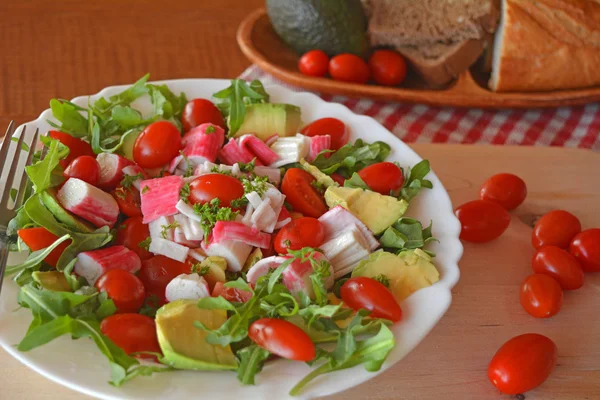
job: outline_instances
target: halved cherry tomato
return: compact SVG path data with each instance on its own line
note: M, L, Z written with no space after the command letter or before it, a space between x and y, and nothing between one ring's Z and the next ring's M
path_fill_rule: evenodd
M317 180L306 171L296 168L291 168L285 174L282 182L281 189L287 200L294 210L298 211L307 216L317 218L327 212L327 207L322 196L312 184Z
M306 333L301 329L290 322L281 319L271 318L262 318L252 323L249 328L248 335L256 344L274 354L287 359L299 361L310 361L314 359L316 355L316 349L314 344Z
M53 234L43 227L31 227L33 228L19 229L17 232L18 235L25 244L33 251L40 250L46 248L60 238ZM56 267L58 260L64 251L70 244L72 240L67 240L57 246L44 260L45 262L53 267Z
M407 71L407 67L406 62L403 56L397 52L392 50L375 50L369 59L369 65L371 73L375 81L380 85L395 86L403 82L406 77Z
M181 274L191 274L191 265L187 263L182 263L160 255L159 255L143 261L139 276L144 285L147 295L154 295L158 298L160 306L166 302L165 293L166 286L172 279Z
M130 217L142 216L140 192L133 186L128 188L119 187L111 193L117 202L118 205L121 212L127 216Z
M312 122L301 130L302 134L309 137L323 135L331 135L331 146L332 150L337 150L349 142L349 133L345 124L337 118L322 118Z
M337 183L341 186L343 186L345 182L345 178L343 176L336 172L335 172L329 176Z
M538 273L528 276L521 285L520 298L520 302L527 313L537 318L548 318L558 313L562 305L563 299L563 292L559 283L553 277L543 274Z
M143 168L158 168L170 162L173 158L177 156L181 146L181 136L179 130L171 123L167 121L157 121L147 126L141 134L136 139L133 150L133 157L136 163Z
M478 243L488 242L497 238L508 228L510 221L510 215L503 207L496 203L483 200L475 200L464 204L456 209L455 213L461 223L462 227L460 238L466 241Z
M333 79L340 81L365 84L369 81L370 75L369 67L363 59L353 54L344 53L346 54L335 55L329 62L329 73Z
M246 302L251 299L253 295L251 292L235 288L225 287L223 282L216 282L212 292L212 297L216 297L220 296L227 300L231 302L238 302L242 303Z
M145 295L145 291L143 283L138 277L127 271L119 268L115 268L108 271L101 276L96 282L95 287L101 292L106 292L109 298L113 300L118 313L137 313L144 303Z
M128 354L139 352L149 352L162 353L158 341L154 319L144 315L131 313L126 313L122 314L116 314L108 317L102 320L100 327L102 333ZM141 358L155 358L154 356L141 354L137 356Z
M557 361L557 348L552 340L542 335L530 333L515 337L506 342L497 352L492 359L488 368L488 378L500 391L506 394L518 394L526 392L539 386L548 378Z
M581 230L581 224L578 218L569 212L562 210L555 210L546 214L535 224L532 236L532 245L537 249L549 245L556 246L565 249L569 248L570 242Z
M480 196L482 200L487 200L495 202L499 204L508 210L516 209L525 199L527 195L527 188L525 183L522 179L515 175L507 173L500 173L489 178L483 185L480 192Z
M67 157L60 161L60 165L65 168L74 160L80 156L88 156L95 157L95 155L90 144L80 139L74 137L66 133L58 131L49 131L48 136L54 139L60 141L64 145L68 147L70 151Z
M589 229L581 232L575 236L570 245L569 252L575 257L582 267L583 270L587 272L600 272L600 229L594 228L596 229Z
M190 183L190 192L189 199L192 204L202 204L207 203L216 198L220 198L220 206L225 207L229 207L232 200L238 199L244 195L244 188L241 182L237 179L233 177L217 173L201 175Z
M70 163L63 173L64 178L77 178L94 186L97 186L100 176L100 166L94 157L90 156L79 156Z
M532 262L533 271L539 273L548 275L556 279L564 290L576 290L583 286L584 280L584 274L581 266L573 256L565 250L554 246L544 246L535 253Z
M342 301L349 307L355 310L365 309L371 311L370 317L378 318L383 318L397 323L402 317L402 310L392 294L388 288L379 282L371 278L365 277L356 277L350 279L343 284L340 290Z
M401 169L396 164L389 162L381 162L365 167L357 173L372 190L384 195L388 195L392 192L399 190L402 186L404 182L404 177Z
M199 99L194 99L188 102L184 108L182 115L182 123L184 131L185 133L195 127L205 123L211 123L225 129L226 125L223 116L217 107L209 100L198 98Z
M125 220L117 227L115 244L122 245L138 254L138 255L142 261L153 257L152 253L151 253L140 246L140 243L147 239L150 235L149 229L148 225L142 222L143 219L141 216L132 217Z
M307 52L301 56L298 63L298 67L300 72L305 75L318 77L322 77L326 75L328 70L329 58L326 53L321 50L312 50Z
M274 244L275 250L281 254L287 254L288 250L298 250L307 247L311 247L316 248L323 243L325 236L325 229L319 220L311 217L304 217L293 220L280 230L275 237ZM286 244L289 240L289 246Z

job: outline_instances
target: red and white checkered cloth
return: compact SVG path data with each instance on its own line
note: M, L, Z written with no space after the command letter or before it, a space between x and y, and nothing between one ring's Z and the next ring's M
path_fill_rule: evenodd
M517 109L495 110L472 109L382 102L365 99L353 99L341 96L316 93L324 100L343 104L356 113L371 116L405 142L430 143L446 143L553 146L578 147L600 151L600 103L589 104L584 106L521 110ZM259 79L265 84L276 83L298 91L304 90L279 81L253 64L240 77L248 80Z

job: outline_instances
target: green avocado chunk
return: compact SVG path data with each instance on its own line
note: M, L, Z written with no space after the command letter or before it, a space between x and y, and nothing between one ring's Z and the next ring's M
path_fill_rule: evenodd
M133 132L127 135L123 140L122 146L119 151L126 158L131 161L135 161L133 155L133 151L134 145L137 139L142 132L141 130L138 132Z
M389 288L393 294L398 303L402 301L417 290L430 286L439 280L439 273L434 265L431 261L431 257L426 253L420 249L404 251L397 255L381 250L372 253L369 258L360 262L355 268L352 273L352 277L363 276L374 278L379 275L383 275L388 278L390 283Z
M56 197L56 190L52 188L41 192L40 196L44 205L53 215L57 220L76 232L85 233L93 232L95 229L92 225L78 218L62 207Z
M352 188L329 186L325 193L325 199L328 206L332 208L338 205L344 207L359 219L376 235L381 233L403 216L408 207L408 203L404 200L400 200L394 197L380 194L369 190L365 190L358 188Z
M277 134L282 137L287 136L295 136L301 124L301 111L299 107L288 104L258 103L256 104L250 104L246 105L246 114L242 125L234 136L238 137L247 134L254 134L263 141L275 134Z
M71 292L72 290L63 272L55 271L34 271L32 275L33 280L38 283L44 288L48 290L55 291L64 291Z
M198 308L196 300L178 300L167 304L157 311L156 322L158 341L167 364L178 369L203 370L235 370L237 366L237 361L229 345L225 347L206 343L207 332L194 326L194 321L198 321L211 330L221 326L227 319L226 310L210 310Z
M318 184L322 185L325 187L335 186L339 186L330 176L322 172L315 166L308 163L305 159L301 159L300 162L302 169L303 169L310 174L316 179Z

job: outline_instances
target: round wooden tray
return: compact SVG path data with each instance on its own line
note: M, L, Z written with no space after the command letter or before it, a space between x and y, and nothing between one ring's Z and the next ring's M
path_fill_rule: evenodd
M431 104L429 105L487 108L523 108L552 107L584 104L600 100L600 87L576 90L524 93L496 93L486 89L487 77L476 72L476 67L464 72L450 85L441 89L430 89L415 75L410 75L402 87L388 87L373 85L355 84L336 81L331 79L310 77L300 74L297 69L298 55L281 40L272 27L265 9L261 8L254 11L245 18L239 27L237 34L237 41L244 54L254 63L264 70L279 79L290 84L310 90L326 93L388 101Z

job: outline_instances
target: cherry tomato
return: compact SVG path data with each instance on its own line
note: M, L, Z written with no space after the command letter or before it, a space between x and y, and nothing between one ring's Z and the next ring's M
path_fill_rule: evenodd
M276 251L281 254L287 254L288 249L297 250L307 247L317 248L323 243L325 236L325 229L318 219L310 217L304 217L302 218L294 219L280 230L275 237L274 246ZM289 248L286 242L289 241Z
M141 215L140 216L132 217L125 220L117 227L115 244L122 245L138 254L138 255L142 261L153 257L152 253L151 253L140 246L140 243L147 239L150 235L148 224L143 224Z
M572 242L571 242L569 251L577 260L581 265L583 270L587 272L600 272L600 229L596 228L597 229L590 229L583 231L576 235Z
M194 99L188 102L184 108L182 115L182 123L184 131L185 133L195 127L205 123L211 123L225 129L226 125L223 116L217 107L209 100L198 98L200 99Z
M139 276L144 285L147 295L154 295L158 298L160 306L166 302L165 295L165 288L172 279L181 274L191 274L191 265L186 263L182 263L160 255L159 255L143 261Z
M302 134L309 137L323 135L331 135L331 146L332 150L337 150L349 142L349 133L345 124L337 118L322 118L312 122L301 130Z
M475 200L464 204L456 209L456 217L460 220L462 227L460 238L466 241L477 243L487 242L496 239L507 229L510 222L510 215L505 209L496 203L483 200Z
M322 77L326 75L328 70L329 58L326 53L320 50L311 50L301 56L298 63L298 67L301 73L305 75L318 77Z
M70 163L63 173L63 176L68 179L71 178L76 178L95 186L97 185L100 177L100 166L94 157L90 156L79 156Z
M329 176L337 183L341 186L343 186L345 182L345 178L343 176L336 172L335 172Z
M581 266L571 254L564 250L555 246L544 246L535 253L532 261L533 271L537 273L545 274L551 276L558 281L561 287L565 290L573 290L578 289L583 286L584 280L584 274Z
M356 277L350 279L343 284L340 290L342 300L346 305L355 310L365 309L371 311L370 317L378 318L383 318L395 322L401 321L402 311L389 289L379 282L373 279L366 277Z
M189 199L192 204L204 204L216 198L220 198L220 206L225 207L229 207L232 200L238 199L244 195L244 189L242 183L234 177L216 173L199 176L190 183L190 192Z
M499 204L507 210L512 210L519 206L525 199L527 195L527 188L525 183L522 179L515 175L507 173L502 173L490 177L483 185L480 192L480 196L482 200L487 200L495 202Z
M96 282L95 287L101 292L106 292L109 298L112 299L119 313L137 313L143 304L145 296L145 291L143 283L138 277L123 269L116 268L108 271L101 276Z
M329 66L329 73L333 79L346 82L359 83L363 84L367 83L370 77L370 72L367 63L361 58L353 54L340 54L330 59Z
M281 189L287 200L294 210L298 211L307 216L317 218L327 212L327 207L322 196L312 184L317 180L306 171L296 168L291 168L285 174L282 182Z
M271 318L262 318L252 323L249 328L248 335L256 344L274 354L287 359L299 361L310 361L314 359L316 355L316 348L308 335L301 329L290 322L281 319Z
M403 56L397 52L392 50L375 50L369 60L369 65L371 73L375 81L380 85L395 86L403 82L406 77L407 71L407 67L406 62Z
M140 192L133 186L128 188L119 187L111 193L117 202L119 208L122 213L129 217L142 216Z
M60 238L43 227L31 227L33 228L20 229L16 232L20 238L27 246L31 251L35 251L47 248ZM55 268L59 259L65 249L71 244L71 240L66 240L58 245L44 260L45 262Z
M492 359L488 369L488 378L500 391L506 394L520 394L536 388L548 378L557 361L557 348L553 341L540 334L529 333L515 337L506 342L497 352Z
M161 353L160 344L159 346L156 330L155 320L145 315L130 313L124 314L116 314L108 317L102 320L100 327L103 334L128 354L139 352L152 352ZM137 356L141 358L154 358L154 356L144 354Z
M60 141L64 145L68 147L70 151L67 157L60 161L60 165L65 168L74 160L80 156L88 156L95 157L95 153L94 153L90 144L80 139L74 137L66 133L58 131L49 131L48 136L54 139Z
M581 224L578 218L566 211L562 210L555 210L546 214L535 224L532 236L532 245L537 249L547 245L557 246L564 249L568 248L571 241L581 230Z
M546 275L537 273L527 277L521 286L520 297L520 302L527 313L537 318L548 318L558 313L562 305L563 299L563 292L559 283L553 277Z
M135 162L143 168L157 168L165 165L178 155L181 145L181 136L179 130L171 123L167 121L157 121L147 126L144 130L138 137L135 142L133 150L133 157Z
M388 195L392 192L399 190L402 186L404 182L404 177L401 169L396 164L389 162L381 162L365 167L357 173L372 190L384 195Z
M214 287L212 293L212 297L216 297L220 296L227 300L231 302L238 302L243 303L248 301L253 295L251 292L235 288L227 287L224 286L223 282L217 282Z

